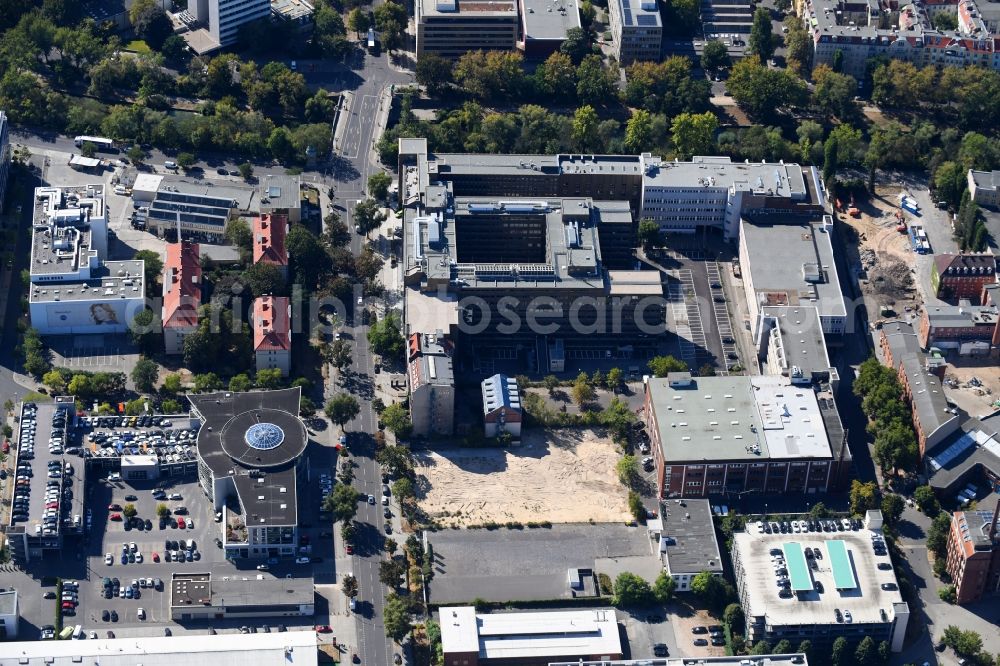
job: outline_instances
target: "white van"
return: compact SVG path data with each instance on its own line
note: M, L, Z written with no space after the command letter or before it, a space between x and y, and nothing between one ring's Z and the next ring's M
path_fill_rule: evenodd
M81 639L85 638L84 631L83 633L82 625L75 625L72 636L73 639Z
M114 189L114 193L119 196L123 196L127 194L127 189L122 185L117 185Z

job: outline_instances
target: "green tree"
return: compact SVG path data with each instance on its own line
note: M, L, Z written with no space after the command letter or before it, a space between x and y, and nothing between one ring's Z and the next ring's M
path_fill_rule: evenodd
M584 57L577 69L577 95L582 103L594 106L601 106L606 105L608 101L615 98L615 90L617 82L617 73L605 67L601 57L597 55L589 55Z
M876 661L877 655L877 646L874 641L870 636L865 636L856 647L854 655L854 661L857 666L871 666Z
M149 296L160 296L160 291L158 286L163 270L163 262L159 254L152 250L140 250L134 254L134 259L143 261L144 278L146 286L146 294Z
M888 664L891 657L891 646L888 641L884 640L879 642L877 650L878 654L878 660L883 664Z
M642 606L648 605L655 600L652 589L644 579L630 572L622 572L615 578L613 605L620 608Z
M169 507L163 503L158 503L156 509L156 513L159 518L169 518L171 514Z
M455 64L452 73L454 81L471 95L480 99L506 99L516 96L521 91L524 81L523 56L516 52L500 51L471 51L462 55Z
M374 352L383 358L395 360L401 357L405 343L401 331L401 325L398 314L393 309L385 317L374 324L367 333L367 339Z
M387 596L383 611L383 619L386 635L398 643L404 639L410 632L412 627L408 605L404 598L393 592Z
M432 97L438 97L452 81L452 61L433 53L425 53L419 57L416 65L415 74L416 79L419 84L425 86Z
M391 477L408 477L413 475L413 468L412 455L406 447L400 446L387 446L376 452L376 460Z
M806 639L801 642L797 648L796 652L806 655L807 662L814 657L813 652L812 644L810 640Z
M188 170L196 163L196 158L191 152L180 152L176 158L176 162L181 169Z
M771 19L769 10L763 7L758 7L754 13L752 26L748 44L748 53L758 56L762 64L772 57L774 50Z
M848 642L842 635L836 639L832 645L830 659L832 666L849 666L850 662L850 655L848 651Z
M144 357L137 361L131 372L131 378L137 390L147 393L153 391L159 374L159 366L153 361Z
M406 572L406 566L404 563L394 559L382 560L379 564L379 578L381 583L391 589L398 588L403 582L403 578Z
M682 113L674 118L671 127L672 139L675 149L679 156L686 159L696 155L707 155L713 153L715 132L718 128L718 121L715 115L709 112L698 114Z
M572 124L572 136L573 144L577 149L585 152L595 150L599 144L599 138L597 134L597 130L600 120L592 105L583 105L574 112Z
M380 417L387 428L397 436L405 436L409 431L412 426L407 410L399 403L393 403L385 407Z
M165 393L173 395L181 392L183 388L180 375L176 374L168 374L164 379L161 388Z
M356 577L350 574L345 574L342 579L342 591L348 598L352 598L356 597L359 591L359 586Z
M649 361L648 366L651 372L657 377L666 377L668 373L675 372L684 372L688 371L688 367L686 363L677 359L672 356L668 355L666 356L658 356Z
M731 59L728 53L728 48L719 40L713 39L705 42L700 62L702 67L706 71L716 71L727 68L731 65Z
M392 179L388 174L383 171L378 171L368 177L368 192L370 196L379 201L383 201L387 198L389 188L392 183Z
M393 494L400 503L403 503L415 497L415 488L412 480L408 478L400 478L393 482L391 489Z
M244 162L237 166L241 177L246 181L249 181L252 176L254 172L253 166L248 162Z
M623 373L621 369L617 367L613 367L608 372L606 379L606 385L612 392L617 393L621 387L623 382Z
M572 393L573 401L582 409L584 408L595 399L595 393L593 388L588 381L582 381L577 378L572 388Z
M252 251L252 243L253 237L252 232L246 220L240 217L231 217L227 222L224 233L226 240L232 245L246 252Z
M940 506L936 497L933 491L929 485L918 486L914 491L913 498L920 511L933 518L940 512Z
M937 12L931 16L931 22L934 28L942 32L953 31L958 30L958 25L957 16L948 12Z
M652 219L645 218L640 221L638 229L638 239L644 250L648 251L652 248L663 244L663 238L658 224Z
M42 383L50 389L55 394L61 394L65 392L67 385L67 381L62 372L58 370L51 370L42 375Z
M773 654L791 654L792 650L791 643L787 639L783 639L776 644L773 649Z
M210 372L208 373L198 374L194 376L194 388L196 392L201 392L216 391L222 389L224 385L220 378L214 373Z
M751 655L758 656L768 655L773 653L770 643L765 640L755 642L750 652Z
M806 88L804 82L792 73L786 70L769 69L755 56L749 56L733 64L728 83L728 89L738 104L754 116L765 117L772 117L786 108L804 103L806 99Z
M323 500L323 509L333 514L333 520L346 523L353 519L357 512L357 505L361 498L361 494L351 486L346 484L335 484L331 493Z
M245 392L250 390L252 386L249 376L245 373L241 373L233 376L229 382L228 389L232 392Z
M879 504L878 491L878 485L874 482L863 483L856 479L851 482L850 495L851 513L858 515L862 515L868 510L878 508Z
M357 6L349 11L346 22L347 28L354 32L356 37L360 38L362 34L366 33L371 26L367 13L363 11ZM418 64L418 77L419 75L419 62Z
M374 230L378 228L386 218L375 199L369 198L357 204L354 209L354 220L361 233L367 236Z
M554 96L560 99L572 99L576 91L576 69L570 57L564 53L557 51L551 54L536 70L535 78L538 89L548 95Z
M243 273L243 278L254 298L266 295L281 296L287 295L288 289L284 276L279 268L274 264L263 262L257 262L246 269Z
M634 491L630 490L628 494L628 502L629 510L636 522L640 523L644 523L646 519L646 510L643 504L641 496Z
M616 462L616 471L619 481L624 485L631 488L635 486L640 477L639 463L634 455L629 454L625 454Z
M148 156L148 153L140 146L136 144L131 146L126 152L126 156L134 163L138 165L144 163Z
M951 528L951 522L952 518L950 514L942 512L935 517L927 531L926 544L928 549L938 557L943 558L946 553L948 538Z
M169 18L164 10L153 0L136 0L129 9L129 17L130 23L137 36L144 40L153 50L159 50L167 39L172 33L172 26Z
M261 369L256 372L255 383L258 388L272 390L280 388L284 383L282 376L281 370L277 368L271 369Z
M967 172L961 165L953 161L945 161L938 165L934 173L933 182L935 194L938 199L946 201L951 207L958 208L962 194L967 188L966 176Z
M659 574L652 587L652 591L658 603L667 603L672 599L676 588L676 583L672 576L665 571L661 571Z
M707 606L711 608L717 608L725 599L727 592L724 584L720 578L707 571L702 571L693 578L691 584L691 591Z
M730 633L742 632L743 626L745 622L745 617L741 606L737 603L730 603L725 607L723 614L723 621L730 629Z
M333 422L342 427L357 416L361 410L358 401L350 394L342 393L333 398L326 403L324 410L329 419Z
M895 526L899 520L905 507L905 502L901 496L892 493L888 493L883 496L881 504L881 509L885 522L891 526Z
M129 503L124 505L122 513L127 518L131 519L137 515L137 510L134 504Z
M580 64L585 56L591 52L591 44L589 35L581 28L571 27L566 32L566 37L560 47L560 51L569 56L574 64Z
M853 76L837 73L825 65L818 65L813 72L813 78L815 85L813 92L813 103L819 111L827 115L835 116L840 119L849 119L857 116L858 108L854 99L857 94L857 82Z

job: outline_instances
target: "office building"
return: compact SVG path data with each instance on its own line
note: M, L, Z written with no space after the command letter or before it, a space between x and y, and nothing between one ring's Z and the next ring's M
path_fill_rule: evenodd
M787 376L761 376L693 377L688 373L672 373L666 378L648 378L645 383L644 415L656 470L656 481L660 497L693 497L752 492L768 495L787 493L821 493L845 487L852 463L845 432L831 394L793 385Z
M946 567L955 589L957 603L962 604L973 602L1000 592L1000 536L997 532L997 513L1000 509L999 503L994 511L958 511L953 514L948 538Z
M804 0L799 12L814 43L813 65L833 66L835 59L840 60L841 71L860 80L865 76L867 62L874 58L885 57L907 61L918 67L933 65L944 67L978 66L995 70L1000 68L1000 41L996 37L996 20L985 21L983 8L994 3L971 0L962 0L948 4L915 2L900 8L890 15L886 14L878 2L862 2L850 3L843 0ZM939 11L946 11L957 16L958 30L940 31L932 25L930 16Z
M833 220L829 215L804 219L797 216L768 215L758 218L741 220L739 236L739 256L743 282L751 321L757 322L761 308L767 306L813 306L818 308L822 330L826 336L847 334L847 307L841 289L833 248Z
M690 592L692 579L704 570L720 577L723 572L722 560L716 535L711 506L708 499L666 500L662 505L659 551L664 570L674 579L677 592Z
M252 328L256 370L279 369L286 378L290 372L291 362L291 306L289 297L263 296L254 299Z
M972 200L979 205L996 209L1000 204L1000 171L996 171L987 172L970 170L968 173L968 187Z
M175 239L179 229L183 239L205 243L225 243L225 226L232 215L251 216L259 213L261 202L257 191L250 188L231 186L215 186L179 178L142 174L136 180L136 185L142 188L137 192L133 188L133 197L140 202L150 201L137 212L137 221L146 225L148 231L162 237L168 236Z
M408 337L407 360L410 397L410 413L413 433L420 436L441 435L445 437L454 433L455 384L452 362L454 347L451 340L439 332L429 334L413 333Z
M440 611L441 639L445 666L485 666L491 664L521 664L531 666L569 660L599 660L620 659L623 653L615 609L609 608L563 611L479 613L471 606L442 607Z
M259 193L260 201L260 211L262 215L277 215L284 216L289 224L294 224L301 221L301 180L299 176L268 174L261 178Z
M543 59L559 49L566 38L567 31L572 28L581 28L579 8L577 0L519 0L521 26L518 46L523 50L526 58Z
M613 54L624 67L635 61L660 61L663 26L656 0L610 0L608 4L608 12L613 43Z
M483 413L486 438L497 437L504 432L509 433L515 440L520 438L523 413L519 388L516 379L502 374L496 374L482 381L481 386L483 402Z
M199 35L185 34L190 46L200 55L233 45L237 42L240 27L247 23L269 18L271 14L271 0L191 0L188 4L187 14L193 19L190 26Z
M40 187L35 189L30 267L29 308L32 326L44 335L96 333L105 334L124 333L137 312L146 306L143 261L107 261L107 217L103 185L87 185L78 187Z
M701 0L701 18L703 33L706 39L732 40L734 37L742 41L747 39L751 31L754 10L750 0Z
M18 593L16 589L11 589L0 592L0 640L12 640L17 638L18 634L20 615L19 616Z
M200 260L200 249L198 244L185 241L179 243L171 243L167 245L163 276L163 303L161 317L164 339L165 353L169 355L183 354L184 338L198 329L198 309L201 303L202 270Z
M755 329L755 343L763 374L787 376L793 385L804 386L827 384L836 392L839 381L839 372L830 362L818 309L813 306L765 306L760 309L759 320Z
M934 256L931 275L931 284L936 297L954 302L965 299L977 304L982 303L983 289L986 285L997 283L997 262L994 254L940 254Z
M923 348L936 348L943 351L956 351L963 356L977 355L982 356L990 354L1000 343L1000 318L996 306L975 306L966 301L960 301L959 305L925 306L920 316L919 342Z
M9 127L6 115L3 111L0 111L0 214L4 209L6 189L10 169L12 152L9 139Z
M174 573L170 582L170 619L176 622L225 619L302 617L314 615L314 578L301 576L275 577L262 575L232 576L218 577L208 573Z
M283 22L295 27L297 32L301 34L308 34L313 30L315 22L315 7L309 2L305 0L270 0L271 13L272 19L276 22Z
M302 455L308 443L308 434L298 415L301 388L240 393L232 392L188 395L193 415L202 421L197 440L198 470L199 483L216 511L222 512L221 537L226 558L253 559L295 556L298 545L297 489L308 476L308 458Z
M16 663L25 666L69 666L82 663L106 666L175 666L252 666L278 664L289 666L315 666L319 663L318 636L313 630L240 635L238 640L233 640L233 634L210 635L205 633L187 632L183 638L176 636L133 636L113 639L28 641L4 644L8 654L17 654Z
M457 59L467 52L476 50L491 51L509 51L517 48L519 21L517 0L415 0L414 6L416 33L416 54L418 58L426 53L433 53L448 59Z
M118 30L127 30L130 26L129 11L136 0L93 0L81 4L84 15L94 20L98 25L110 23ZM172 0L154 0L156 6L166 12L170 12L173 5Z
M288 218L283 214L262 214L253 218L252 225L253 264L264 263L275 266L287 280L288 274L288 254L285 242L289 227Z
M644 169L641 218L654 220L664 233L690 234L711 229L721 230L724 240L733 240L739 235L741 217L746 214L760 215L770 213L793 215L817 216L823 213L823 197L818 175L814 168L782 163L733 163L729 157L694 157L691 162L669 161L643 155Z
M836 638L843 637L852 645L869 636L877 643L887 640L893 653L901 651L910 613L907 603L903 601L882 534L881 512L869 510L862 529L830 532L783 533L776 531L768 533L752 523L733 536L732 559L739 600L744 612L746 625L744 634L749 642L767 641L772 646L785 639L796 645L805 640L811 640L814 651L829 651Z

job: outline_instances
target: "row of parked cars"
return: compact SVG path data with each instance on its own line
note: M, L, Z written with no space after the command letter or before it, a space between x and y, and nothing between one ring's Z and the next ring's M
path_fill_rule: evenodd
M172 422L160 416L88 416L81 419L82 424L90 427L117 428L150 427L154 426L161 427L170 427Z
M172 430L153 430L145 432L110 433L100 432L91 433L87 437L88 441L98 446L93 452L86 452L88 456L113 458L122 455L156 454L162 463L175 463L195 460L196 456L195 443L197 438L198 428Z
M845 518L841 519L815 519L774 522L756 521L757 530L766 534L779 533L792 533L829 532L848 531L857 531L863 528L863 523L857 519Z
M721 646L725 645L725 641L723 629L721 625L710 625L708 626L698 626L692 627L692 633L696 635L703 635L708 634L710 638L696 638L693 642L695 646L706 646L710 644L713 646Z

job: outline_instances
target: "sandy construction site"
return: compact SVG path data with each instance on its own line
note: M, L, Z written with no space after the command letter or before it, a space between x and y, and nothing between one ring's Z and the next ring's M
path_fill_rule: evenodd
M596 522L616 522L628 519L627 492L617 479L615 466L619 456L610 438L590 430L562 429L527 433L520 447L508 449L454 449L431 452L415 452L415 468L421 478L417 485L420 506L431 516L447 526L472 524L516 522L524 523L549 521L553 523Z

